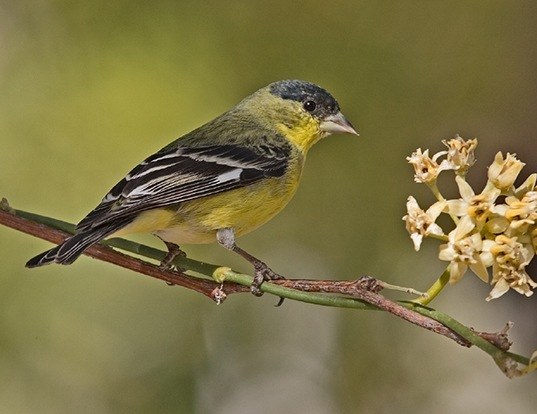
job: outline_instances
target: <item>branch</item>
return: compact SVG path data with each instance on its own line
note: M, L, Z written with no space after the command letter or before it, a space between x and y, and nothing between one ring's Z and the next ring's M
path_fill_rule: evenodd
M446 337L467 348L474 345L491 355L503 372L510 377L525 374L535 368L528 358L507 352L511 344L507 338L507 329L494 333L476 332L454 320L449 316L415 302L393 302L378 293L387 285L375 278L363 277L355 281L316 280L296 279L274 280L261 286L262 291L284 298L320 305L368 310L383 310L421 327ZM164 257L166 252L123 239L114 238L94 245L87 249L84 254L134 271L164 281L170 285L178 285L198 292L221 304L228 294L248 292L253 279L251 276L237 273L227 268L182 257L176 258L173 263L179 269L187 269L200 274L195 276L187 274L182 271L165 270L156 265L122 253L110 248L115 247L159 261ZM59 244L72 234L74 226L69 223L10 208L4 198L0 206L0 223L28 234ZM527 365L525 369L518 369L517 363Z
M287 280L277 281L279 285L283 285L298 290L310 292L336 293L347 295L372 305L379 309L386 311L411 323L451 339L463 346L470 347L472 344L456 333L439 322L429 317L420 314L388 299L383 296L378 294L383 288L379 280L365 276L355 281L328 281L306 280Z
M100 243L92 246L83 253L97 259L114 264L163 281L170 285L179 285L210 297L213 291L219 284L212 280L197 278L184 273L175 271L162 269L155 265L117 251L106 245ZM60 244L72 234L65 232L65 231L52 228L47 225L22 217L22 215L31 216L33 214L13 210L9 212L0 208L0 223L4 225L39 238L49 241L56 244ZM228 287L230 292L249 291L246 287L231 283ZM165 253L154 249L143 246L150 250L154 250L153 256L159 256L164 257ZM117 243L118 239L113 239L114 241L107 243L109 245L123 245L123 243Z

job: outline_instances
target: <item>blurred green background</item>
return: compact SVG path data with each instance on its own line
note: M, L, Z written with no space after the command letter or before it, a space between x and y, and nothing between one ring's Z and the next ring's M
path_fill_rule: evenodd
M536 170L537 85L536 4L530 1L246 1L75 2L59 1L4 1L0 3L0 192L13 206L77 223L134 164L175 138L219 114L261 86L280 79L299 78L318 83L336 95L346 116L359 128L361 136L332 136L311 150L300 191L285 211L269 224L240 240L243 247L266 260L277 272L294 277L354 279L363 274L424 290L442 271L443 264L436 259L437 243L430 241L420 253L415 253L402 223L407 195L414 194L423 207L433 200L426 189L414 184L405 157L418 147L441 150L440 140L455 136L479 137L478 161L469 178L479 191L495 151L516 152L527 164L523 177ZM288 301L278 309L274 297L233 296L221 307L196 294L84 257L70 267L54 266L32 270L23 267L26 260L51 245L4 227L0 228L0 411L7 413L249 413L347 413L424 412L525 413L535 412L537 376L508 381L484 353L468 349L379 312L360 312L317 307ZM511 333L515 352L530 354L537 347L536 300L511 293L490 304L483 301L490 288L469 274L457 286L449 287L433 305L480 330L497 331L510 319L516 323ZM186 246L189 256L249 271L248 266L217 246ZM441 183L448 195L455 196L449 179ZM159 246L150 236L141 240Z

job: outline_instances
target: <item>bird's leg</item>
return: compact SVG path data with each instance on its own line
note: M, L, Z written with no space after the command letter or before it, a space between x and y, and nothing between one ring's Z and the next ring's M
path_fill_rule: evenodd
M232 228L218 229L216 237L219 244L227 249L232 251L240 255L253 265L255 274L253 282L251 286L251 292L256 296L260 296L264 293L259 289L262 283L267 280L284 279L284 277L274 272L263 262L236 245L234 232Z
M186 257L186 253L180 249L180 248L177 244L165 241L161 239L165 244L168 250L168 252L161 262L159 268L167 270L173 267L172 263L175 258L179 256ZM177 270L181 271L183 270L178 268Z

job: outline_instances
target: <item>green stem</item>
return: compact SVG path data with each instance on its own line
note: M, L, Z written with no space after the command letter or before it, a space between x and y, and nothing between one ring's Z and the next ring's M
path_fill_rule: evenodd
M446 235L439 235L431 233L429 233L428 232L427 237L439 240L444 242L448 242L449 241L449 237Z
M166 256L166 252L155 248L137 243L129 240L118 238L113 238L106 240L104 240L100 243L132 253L156 260L160 262ZM215 270L221 266L191 259L186 257L178 256L173 260L173 264L180 268L196 272L200 274L205 275L204 279L208 279ZM198 277L196 274L192 276Z
M436 181L429 183L427 183L428 186L431 190L438 201L446 201L445 199L440 192L437 185Z
M302 291L282 286L272 283L263 283L259 288L264 292L288 299L295 300L307 303L333 307L351 308L363 310L380 310L372 305L353 298L331 295L320 293ZM251 286L253 280L252 276L235 272L229 268L219 267L213 275L213 278L220 282L226 281L235 283L246 286Z
M16 215L36 222L48 226L52 228L74 234L76 226L74 224L60 220L45 216L21 210L13 209Z
M427 305L434 300L447 284L450 278L450 272L448 267L437 280L433 283L426 292L427 296L419 297L411 302L415 303L422 305Z
M450 316L442 312L419 305L414 305L411 309L423 315L436 320L446 326L466 339L474 345L491 356L499 367L507 374L506 370L514 368L508 366L510 360L511 360L524 365L529 365L530 361L529 358L510 352L502 351L491 343L477 334L470 328L457 321Z
M445 313L429 308L417 303L402 301L397 303L413 311L442 323L468 341L491 356L499 368L510 378L527 374L535 369L521 369L513 365L514 362L527 366L531 363L527 357L501 350L472 330ZM378 308L369 304L356 299L334 296L329 296L319 293L305 292L280 286L270 283L264 283L261 287L262 291L285 298L318 305L365 310L379 310ZM236 273L230 269L220 268L226 270L221 271L219 280L231 281L243 285L250 286L253 280L252 276ZM449 280L449 273L447 269L437 281L444 281L446 273Z

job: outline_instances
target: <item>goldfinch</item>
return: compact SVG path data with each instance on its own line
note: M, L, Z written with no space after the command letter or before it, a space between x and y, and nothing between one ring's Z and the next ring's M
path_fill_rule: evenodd
M283 209L295 193L299 183L308 150L321 139L333 133L359 134L341 112L338 103L329 92L311 83L299 80L282 80L260 89L220 116L174 141L146 159L133 169L106 194L98 206L77 225L75 234L60 245L29 260L25 266L31 268L51 263L71 264L90 246L107 237L139 232L153 233L166 242L169 252L161 264L166 268L180 251L178 245L217 242L224 247L239 254L253 265L255 274L252 292L259 295L262 281L281 278L264 263L237 246L235 239L261 226Z

